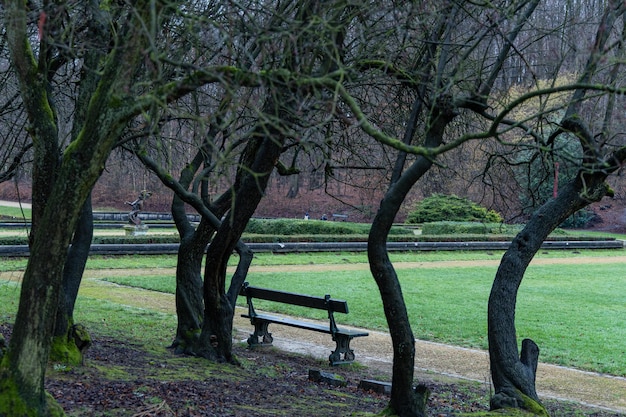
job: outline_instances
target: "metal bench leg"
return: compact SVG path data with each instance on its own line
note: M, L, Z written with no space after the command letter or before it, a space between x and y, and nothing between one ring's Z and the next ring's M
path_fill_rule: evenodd
M330 364L334 366L334 365L345 364L353 362L355 358L354 351L349 347L350 343L351 337L344 335L336 334L334 338L336 343L336 350L332 352L329 358Z
M247 340L248 344L252 347L263 346L272 346L273 338L271 334L268 330L269 322L263 321L254 321L255 330L253 334L251 334Z

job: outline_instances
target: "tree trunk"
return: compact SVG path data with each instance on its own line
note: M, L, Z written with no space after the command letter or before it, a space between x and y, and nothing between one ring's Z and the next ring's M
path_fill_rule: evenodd
M203 215L200 223L196 229L191 224L186 214L185 203L180 194L186 192L202 166L210 166L213 146L212 139L216 136L212 129L207 136L207 140L198 151L191 162L182 171L179 182L181 190L175 192L171 208L172 214L181 239L176 270L176 297L177 329L174 341L171 346L178 353L195 355L200 333L202 328L204 310L203 289L203 282L201 273L202 263L206 248L219 224L216 217L221 217L228 206L227 201L213 208L214 214L213 219ZM209 210L206 206L206 198L202 198L198 203L205 209ZM152 164L144 156L143 163ZM202 187L202 193L206 192Z
M401 288L396 272L389 258L386 245L388 234L397 213L407 194L415 183L432 165L432 161L421 156L388 190L373 221L368 240L368 258L372 274L378 286L383 303L383 307L389 328L394 350L393 363L392 388L390 403L391 410L399 416L409 416L422 417L426 415L425 409L429 393L422 385L413 389L415 350L415 342Z
M201 264L211 233L201 232L206 228L207 221L203 218L197 232L182 237L178 253L178 258L176 270L176 310L178 322L175 339L172 345L176 352L195 355L193 348L200 334L203 320L204 302L202 297L203 289L203 284L201 272Z
M42 416L62 414L44 390L44 377L49 356L63 277L64 264L80 210L95 182L100 175L113 146L132 114L128 108L110 107L113 95L125 90L130 82L126 74L133 72L144 46L145 39L134 32L138 22L120 25L118 33L123 36L103 62L98 91L90 100L85 119L77 139L64 150L59 167L59 140L54 111L47 94L47 67L38 63L29 42L26 3L19 1L4 1L7 40L21 95L31 128L29 132L34 142L33 193L33 228L31 252L22 283L19 306L12 336L0 367L0 415L11 416L37 415ZM47 45L45 36L40 44L40 54L47 53Z
M264 126L262 130L264 134L262 138L252 137L242 156L242 166L249 167L241 170L242 176L236 183L236 193L232 208L218 230L207 251L204 275L204 295L205 309L203 326L199 342L198 350L202 356L221 362L235 363L236 361L232 354L232 328L234 313L234 305L241 283L245 277L246 265L242 265L241 273L237 274L238 280L232 280L227 295L226 290L226 270L228 261L250 219L264 194L269 178L280 155L284 136L272 128ZM243 260L250 260L249 256L243 256Z
M585 175L584 181L580 176L560 190L558 197L549 201L536 211L524 228L515 238L503 257L496 275L490 294L488 308L488 335L491 370L495 393L491 401L491 409L510 408L521 408L539 415L548 415L536 393L535 380L539 351L538 347L531 339L525 339L522 343L521 354L518 354L517 339L515 327L515 312L517 293L527 267L549 234L568 217L582 208L606 195L608 190L604 181L606 174Z
M289 180L289 189L286 195L287 198L292 199L296 198L298 196L300 187L300 175L298 174L293 174Z
M559 191L558 196L548 201L535 212L522 231L517 235L504 255L495 277L488 303L488 335L491 370L495 393L491 401L491 409L511 407L525 409L540 415L548 414L536 395L535 381L539 350L538 346L529 338L522 342L522 354L518 355L517 339L515 325L515 313L517 293L527 267L548 235L569 216L593 202L601 200L604 196L612 193L605 182L606 177L619 168L626 157L626 148L618 148L612 155L602 155L598 152L606 138L592 133L590 127L583 123L578 114L587 90L582 88L575 91L559 127L549 137L549 144L564 132L576 136L583 152L582 166L575 178ZM579 81L583 84L589 83L604 57L601 53L609 42L611 30L618 18L625 12L624 2L616 2L608 5L599 24L593 51L589 53L588 61ZM613 116L613 106L608 106L604 116L607 123ZM619 68L615 67L613 74L617 74Z
M77 225L67 257L63 271L63 281L55 325L55 330L52 343L51 360L77 365L83 363L83 356L85 351L91 344L90 336L83 326L74 323L73 313L78 292L83 275L93 237L93 216L90 192L81 210ZM72 141L76 140L81 133L86 119L90 101L98 87L100 73L96 71L82 70L76 100L71 135ZM107 27L107 19L104 12L97 9L97 5L91 4L88 23L90 36L95 45L99 44L104 45L110 42L111 34ZM83 67L88 68L97 68L105 57L105 49L94 48L86 51L83 58ZM54 156L59 157L55 151Z
M247 168L239 170L234 187L228 190L209 207L206 204L208 194L204 184L202 188L202 198L187 190L201 165L210 166L210 157L213 146L207 143L199 150L194 159L183 171L179 182L173 181L169 174L143 152L136 153L143 163L156 173L163 183L175 192L172 207L172 214L181 238L181 245L178 251L176 300L178 323L176 335L172 345L176 352L222 360L232 354L227 344L221 343L228 351L228 355L217 355L213 346L217 337L200 339L205 320L206 301L203 294L205 287L200 274L202 258L214 232L224 225L219 219L232 205L232 195L238 194L245 177L249 175L248 167L252 166L256 156L258 140L251 140L241 159L241 166ZM232 322L234 309L238 294L252 260L252 252L238 238L234 247L241 257L227 294L222 287L222 297L232 306L210 317L216 328L228 330L220 332L220 338L227 338L224 334L232 334ZM202 219L197 229L192 226L186 215L184 203L192 205L201 215ZM224 243L216 237L209 246L208 252L213 253ZM227 263L233 248L225 258ZM249 217L244 219L244 229ZM225 287L225 273L222 286ZM256 208L257 202L252 210Z
M93 235L93 216L91 202L91 196L89 196L82 207L75 232L68 253L63 271L63 277L61 293L56 319L50 360L75 365L82 364L84 352L92 344L89 335L84 327L74 323L73 313L80 285L89 253Z
M379 288L394 350L392 384L390 407L393 412L403 417L422 417L426 415L426 408L429 392L423 385L413 388L415 351L415 343L399 281L395 270L389 258L386 245L388 235L397 214L408 193L415 184L433 165L433 158L420 156L403 172L397 167L388 191L382 201L371 227L368 239L368 258L372 274ZM433 148L441 144L446 126L454 117L454 113L445 109L433 108L429 118L431 123L424 140L424 146ZM414 134L419 106L415 105L412 111L412 116L406 133L405 142L409 142ZM400 152L397 164L401 164L404 157Z
M78 213L78 209L83 203L77 201L80 196L55 194L49 200L43 217L34 235L31 253L22 284L19 307L7 353L2 360L1 395L13 397L10 401L0 397L0 415L23 415L18 411L20 406L44 416L51 414L55 407L50 410L43 384L50 348L50 341L52 337L62 281L63 263L58 259L66 259L68 246Z

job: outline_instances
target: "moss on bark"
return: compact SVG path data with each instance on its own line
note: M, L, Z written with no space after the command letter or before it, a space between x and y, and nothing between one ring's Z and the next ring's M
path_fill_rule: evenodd
M91 338L85 327L79 324L77 324L70 327L67 335L53 337L52 342L50 356L50 361L55 362L60 362L65 364L78 366L83 364L85 351L91 346Z
M64 411L50 394L46 393L45 410L41 410L37 407L30 405L20 393L18 389L18 385L14 378L6 368L0 370L0 415L4 417L65 417ZM6 364L1 365L6 367Z
M69 340L65 337L61 336L62 337L53 337L52 342L50 356L50 361L55 362L60 362L69 365L79 365L83 362L81 353L73 340Z
M495 411L517 409L530 413L537 416L548 417L549 415L545 407L537 400L523 393L522 390L515 388L511 388L503 390L496 394L491 399L491 409Z
M531 417L542 416L545 414L536 414L529 411L516 408L508 408L506 409L501 409L496 411L478 412L466 413L454 414L455 417Z
M15 380L6 371L0 372L0 415L5 416L37 416L37 410L33 409L30 409L24 400L20 395Z

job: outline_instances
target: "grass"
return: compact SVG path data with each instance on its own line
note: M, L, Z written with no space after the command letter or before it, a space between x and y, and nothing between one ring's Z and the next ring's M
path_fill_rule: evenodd
M3 219L3 221L14 220L30 220L32 211L28 208L13 207L5 206L0 206L0 219Z
M75 317L89 329L99 329L98 333L106 333L108 336L147 346L157 346L161 347L170 344L176 329L176 314L160 312L150 309L137 308L111 301L99 299L97 295L85 296L80 295L77 300L75 311ZM19 296L19 285L13 281L0 281L0 321L12 323L15 319Z
M78 297L75 314L86 327L96 329L106 327L109 336L122 340L126 338L146 346L165 346L171 343L172 338L176 331L176 318L174 314L163 313L152 310L133 307L105 300L88 297Z
M312 252L286 254L260 253L254 255L253 266L341 264L351 263L349 264L367 263L367 256L365 252L352 253L344 252ZM142 255L112 256L99 255L90 257L87 265L87 269L171 268L175 268L177 259L175 255ZM425 251L423 252L391 252L390 257L393 262L425 262L489 260L499 261L504 251L487 252L481 251ZM536 259L578 258L583 257L611 257L622 256L626 254L623 250L611 249L609 250L560 250L542 251L537 254ZM0 271L24 270L28 259L21 258L4 258L0 264ZM231 258L229 265L234 266L238 260L236 255Z
M541 361L626 377L626 282L623 278L623 263L611 262L588 264L531 265L519 291L517 313L517 329L519 338L531 337L542 348ZM497 266L452 266L444 268L435 268L437 261L431 259L431 264L424 263L420 268L397 269L416 338L469 347L487 349L486 307L491 285ZM350 314L337 317L340 323L373 329L386 330L386 324L377 287L368 270L364 269L354 271L329 271L250 272L248 281L262 287L279 288L289 291L321 295L329 293L334 297L349 300ZM109 280L122 284L173 293L176 284L172 274L115 278ZM259 308L297 316L324 319L324 313L291 306L279 305L258 301L255 305ZM432 258L450 258L448 254L439 253ZM343 254L343 263L351 261L351 256ZM492 255L483 254L482 259L494 259Z
M610 262L610 257L625 255L623 250L541 251L537 259L566 258L589 258L589 264L531 265L520 289L517 310L517 329L519 339L530 337L541 346L541 361L626 377L626 282L623 278L623 266L618 259ZM486 306L491 284L502 252L452 252L390 253L394 262L419 262L419 267L397 268L416 338L469 347L486 349ZM294 267L288 272L250 272L248 281L255 285L297 292L322 295L329 293L334 297L348 299L351 313L337 317L340 323L373 329L386 330L378 289L368 270L365 253L334 253L278 254L265 253L255 255L254 266L344 264L363 264L359 270L323 272ZM146 276L136 275L109 279L117 283L170 293L175 290L174 271L176 256L155 256L91 257L88 264L88 269L145 268L164 269L163 273L156 271ZM323 313L287 306L272 305L259 301L256 307L299 316L324 319ZM26 261L22 259L5 259L0 265L0 271L18 271L24 268ZM457 265L437 268L441 262L485 260L494 261L478 266ZM606 257L601 264L593 257ZM89 296L97 299L97 293Z
M582 235L587 236L598 238L607 238L618 239L622 240L626 239L626 236L623 234L614 233L602 231L597 231L585 230L581 232ZM568 234L574 235L578 234L578 231L573 230L571 231L567 231Z

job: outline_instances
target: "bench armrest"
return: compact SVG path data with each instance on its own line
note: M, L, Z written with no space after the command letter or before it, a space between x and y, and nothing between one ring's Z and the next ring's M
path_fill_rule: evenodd
M330 294L326 294L324 298L327 306L328 316L330 324L330 330L334 340L336 334L338 330L334 316L334 312L332 307L332 303L330 302L331 298Z
M248 308L248 315L252 320L257 315L254 309L253 303L252 299L254 298L246 290L248 286L248 282L243 282L242 287L241 293L245 294Z

